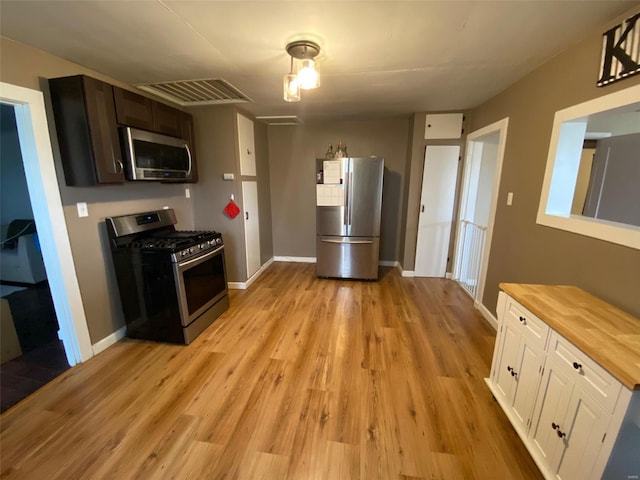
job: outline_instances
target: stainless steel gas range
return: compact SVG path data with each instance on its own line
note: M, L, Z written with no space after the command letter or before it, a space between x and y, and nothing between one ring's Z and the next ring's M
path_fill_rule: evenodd
M176 216L172 209L106 218L106 223L122 306L127 327L127 337L183 344L189 344L229 306L223 243L221 234L214 231L179 231L175 230Z

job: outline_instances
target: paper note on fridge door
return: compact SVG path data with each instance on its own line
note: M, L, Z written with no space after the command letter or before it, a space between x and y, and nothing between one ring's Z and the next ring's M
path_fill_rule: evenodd
M341 160L325 160L323 163L323 184L341 184Z
M342 185L334 185L318 184L316 187L316 202L317 206L344 206L344 189Z

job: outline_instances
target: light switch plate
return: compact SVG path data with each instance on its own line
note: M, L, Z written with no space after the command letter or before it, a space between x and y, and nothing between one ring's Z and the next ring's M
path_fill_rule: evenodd
M513 202L513 192L508 192L507 199L507 206L512 206Z
M232 173L224 173L223 175L223 179L226 180L234 180L234 174Z
M87 217L89 216L87 203L85 202L77 202L77 205L78 217Z
M191 195L190 188L186 187L185 190L185 197L187 198L191 198Z

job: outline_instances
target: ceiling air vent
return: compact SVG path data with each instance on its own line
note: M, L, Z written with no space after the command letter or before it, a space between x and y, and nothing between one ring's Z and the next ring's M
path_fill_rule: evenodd
M210 105L253 102L252 100L226 81L222 79L204 79L200 80L192 80L161 82L136 85L140 89L158 96L182 106Z

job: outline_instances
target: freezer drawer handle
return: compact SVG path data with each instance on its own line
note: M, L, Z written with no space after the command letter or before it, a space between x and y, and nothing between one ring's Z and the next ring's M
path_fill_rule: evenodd
M340 240L326 239L322 239L321 241L326 243L347 244L372 244L373 242L374 241L368 240L344 241Z

